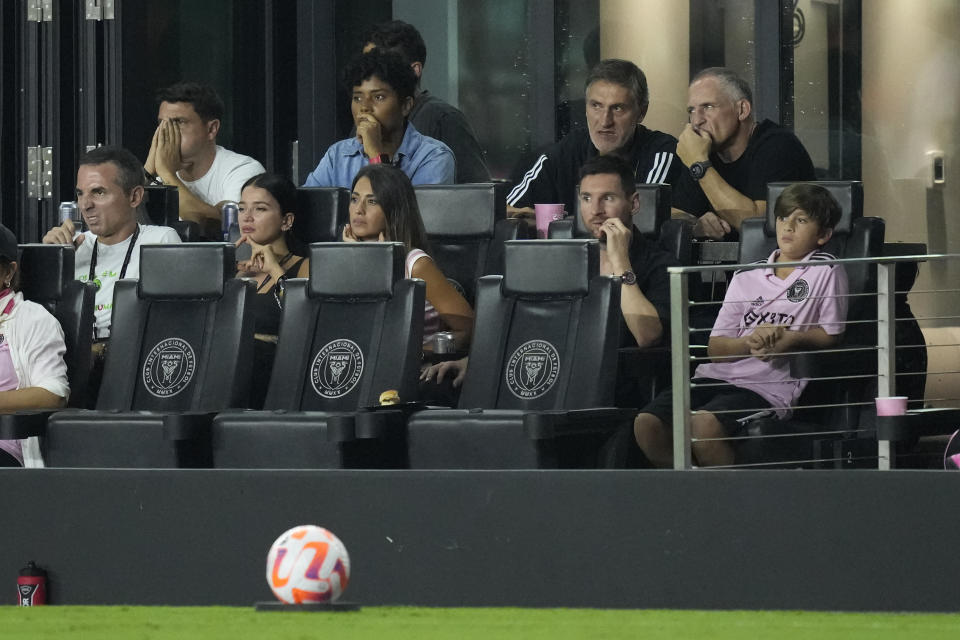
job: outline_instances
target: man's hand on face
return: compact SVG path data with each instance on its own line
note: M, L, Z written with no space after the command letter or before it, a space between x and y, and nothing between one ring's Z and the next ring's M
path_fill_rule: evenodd
M619 218L609 218L603 222L600 228L601 233L606 239L606 250L611 267L615 273L632 269L629 259L629 249L633 231L625 225Z
M724 238L731 230L730 224L718 216L713 212L707 212L698 218L694 226L693 235L698 238L705 237L717 240Z
M155 156L155 161L157 172L165 181L172 182L176 172L182 168L181 147L181 136L179 126L170 120L165 120L160 123L158 144Z
M357 137L363 146L365 155L369 158L374 157L382 153L383 146L383 142L382 138L383 134L381 123L370 113L361 113L356 118Z
M146 161L144 165L146 172L152 175L157 175L156 166L156 156L160 135L161 125L158 125L154 132L151 144Z
M70 219L64 221L61 225L54 227L46 233L42 239L42 243L45 244L71 245L77 247L83 242L84 238L83 234L78 235L74 241L75 226Z
M678 138L677 153L683 163L688 167L697 162L706 162L709 158L709 154L713 140L709 133L705 131L697 131L692 125L688 123Z

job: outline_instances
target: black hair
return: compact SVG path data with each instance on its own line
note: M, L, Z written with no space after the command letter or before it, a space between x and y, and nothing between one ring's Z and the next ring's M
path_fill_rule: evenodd
M636 190L635 177L629 164L622 158L615 154L606 154L593 157L582 165L579 176L581 182L586 176L602 174L614 174L619 176L624 193L628 197L633 195Z
M375 76L394 90L401 102L415 95L417 84L417 77L410 65L405 63L400 54L387 50L376 48L369 52L355 57L347 66L344 76L344 83L348 93L368 79Z
M157 91L156 100L158 104L163 102L174 103L179 102L190 103L200 118L205 122L213 120L222 120L225 109L223 101L212 87L193 82L181 82Z
M426 45L419 31L409 23L398 20L394 20L377 24L364 34L361 45L363 48L369 43L374 44L376 48L381 48L399 53L408 66L418 61L423 65L426 60Z
M585 82L584 92L596 81L605 81L625 87L633 98L642 115L645 115L649 105L649 90L646 77L642 70L632 62L620 59L604 59L592 68Z
M390 241L402 242L408 250L417 248L429 253L429 245L412 183L407 175L400 169L387 164L367 164L357 173L351 186L351 192L355 189L357 182L364 177L369 179L373 191L386 218L387 231L384 235Z
M281 209L281 213L292 213L296 214L297 196L296 187L293 182L283 175L272 173L261 173L250 178L241 186L241 192L249 186L261 188L269 192L271 196L276 199Z
M117 169L117 183L128 196L135 187L144 185L145 177L143 166L133 153L121 146L101 146L86 152L79 158L79 166L90 165L113 164Z
M788 218L794 210L801 209L812 219L817 222L821 231L835 227L841 217L842 212L839 204L829 191L821 185L800 182L792 184L785 189L777 199L774 208L775 218Z

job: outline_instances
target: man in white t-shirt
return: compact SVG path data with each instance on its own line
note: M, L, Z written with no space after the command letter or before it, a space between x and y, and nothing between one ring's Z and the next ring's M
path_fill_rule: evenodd
M224 103L212 88L194 83L179 83L158 91L158 122L145 165L149 180L178 187L180 218L208 225L221 219L221 209L224 202L239 200L242 185L250 178L266 171L261 163L254 159L226 149L215 144L224 112Z
M138 159L129 151L120 147L99 147L81 156L76 187L77 204L89 231L80 234L69 219L51 230L42 238L45 244L71 244L76 248L75 263L76 279L83 281L93 280L97 284L94 337L99 343L109 337L110 331L114 284L121 278L139 278L140 247L145 244L180 243L180 237L169 227L137 224L136 210L143 197L143 169Z

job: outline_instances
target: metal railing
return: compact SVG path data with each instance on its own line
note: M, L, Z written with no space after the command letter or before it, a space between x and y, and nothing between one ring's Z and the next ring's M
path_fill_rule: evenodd
M843 345L817 352L824 353L876 352L876 374L828 375L808 380L838 381L876 378L877 396L894 396L897 376L926 375L925 371L896 373L896 349L960 346L948 344L938 345L896 345L896 322L915 320L911 318L897 318L895 314L896 295L941 295L960 292L956 289L920 289L909 291L895 291L895 268L900 263L940 262L960 259L960 254L931 254L923 255L825 260L815 262L816 266L868 264L876 267L877 292L846 294L850 298L869 296L876 299L876 320L855 319L846 321L846 326L876 322L876 345ZM671 292L671 349L672 355L673 459L675 469L693 469L692 443L697 441L691 434L691 363L712 358L691 354L691 334L709 334L713 327L690 327L690 311L692 307L723 304L720 300L696 301L690 299L690 277L721 271L727 272L769 268L765 263L748 264L714 264L668 268ZM890 469L892 460L891 442L877 439L876 461L879 469ZM837 435L838 431L825 424L823 430L761 436L768 438L787 438L796 436ZM855 402L790 406L791 409L860 406L873 406L871 398ZM845 433L875 434L875 428L849 424L840 430ZM960 316L932 315L915 318L917 322L954 320L960 326ZM809 262L778 262L776 267L811 267ZM812 458L789 461L798 465L830 461ZM704 439L734 441L754 437L738 435L733 437ZM949 369L935 372L943 375L960 373ZM960 401L956 398L936 398L942 401ZM773 357L792 356L795 352L779 354Z

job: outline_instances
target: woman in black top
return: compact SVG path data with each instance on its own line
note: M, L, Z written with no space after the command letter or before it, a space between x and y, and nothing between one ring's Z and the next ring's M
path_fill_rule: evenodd
M253 301L255 334L253 378L251 397L253 408L260 408L265 397L272 369L283 300L284 285L287 278L307 278L309 273L308 259L297 254L291 249L289 235L295 217L296 187L291 181L280 175L264 173L251 178L242 187L238 218L241 235L236 247L246 244L252 249L250 259L238 262L238 277L255 279L258 294Z

